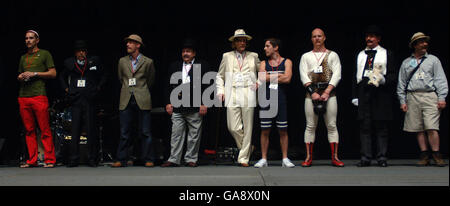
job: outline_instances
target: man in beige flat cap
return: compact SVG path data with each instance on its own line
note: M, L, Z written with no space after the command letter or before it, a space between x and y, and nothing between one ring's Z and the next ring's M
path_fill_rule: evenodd
M437 57L431 54L427 53L430 37L421 32L417 32L412 37L409 44L410 48L414 49L414 53L409 57L404 60L400 68L399 79L397 88L397 92L402 111L406 112L403 130L407 132L413 132L417 133L417 139L421 152L420 159L416 166L426 166L430 164L429 151L428 153L427 142L430 144L432 151L431 155L437 166L446 166L439 152L439 127L440 113L446 106L446 97L448 93L448 87L447 80L440 61Z
M121 83L121 88L119 108L120 112L120 140L117 152L116 162L113 163L112 167L123 167L127 166L128 156L128 150L131 139L131 130L134 118L138 120L139 135L141 136L142 140L141 160L145 162L145 167L154 167L154 157L152 149L151 120L150 111L152 107L151 100L150 88L154 81L155 71L154 61L140 53L140 50L144 45L141 37L134 33L125 39L127 51L128 55L121 58L118 65L118 76Z
M256 74L258 70L260 62L257 53L246 51L247 42L253 38L246 34L243 29L238 29L229 39L232 43L232 47L234 50L223 54L223 56L216 79L217 91L217 96L221 101L225 101L225 105L227 108L227 126L234 139L239 150L238 162L240 166L248 167L251 153L251 142L254 113L254 108L256 105L256 95L257 81Z

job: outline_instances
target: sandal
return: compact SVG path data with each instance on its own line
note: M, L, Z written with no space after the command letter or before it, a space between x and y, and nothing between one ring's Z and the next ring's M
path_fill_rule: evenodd
M38 166L34 164L30 164L27 163L20 165L20 168L29 168L36 167Z
M55 164L51 163L44 163L46 164L42 167L47 168L54 168L55 166Z

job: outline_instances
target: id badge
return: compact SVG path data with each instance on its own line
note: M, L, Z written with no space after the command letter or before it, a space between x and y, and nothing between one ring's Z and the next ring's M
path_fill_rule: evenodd
M323 69L322 66L319 66L314 69L314 73L317 73L315 74L319 73L323 73Z
M234 84L234 85L239 86L243 86L244 84L244 77L242 73L236 73L234 76L233 80Z
M132 78L130 79L129 80L129 86L136 86L136 78Z
M185 79L184 77L183 84L187 83L190 83L190 78L188 75Z
M278 84L276 83L270 83L269 88L275 90L279 89L278 88Z
M366 70L364 74L364 77L369 77L372 72L372 70Z
M234 81L237 82L243 82L244 80L243 74L241 73L237 73L235 76Z
M84 88L85 86L86 80L78 80L77 83L77 87Z
M423 72L418 72L420 73L416 74L416 79L419 80L423 80L425 76L425 73Z

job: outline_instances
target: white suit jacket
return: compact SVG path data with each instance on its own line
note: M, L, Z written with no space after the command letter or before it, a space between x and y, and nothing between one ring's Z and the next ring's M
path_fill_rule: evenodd
M257 81L257 73L259 69L260 61L257 53L245 51L244 56L243 63L240 67L235 51L229 51L231 52L224 53L220 64L218 73L216 77L216 82L217 94L224 94L226 99L225 104L227 106L236 105L236 100L241 106L248 105L256 105L256 92L250 90L249 86L254 85ZM244 75L245 80L244 87L240 87L241 89L236 88L233 80L234 76L239 72Z
M232 79L226 79L233 76L227 76L240 72L249 75L254 84L256 80L257 73L259 69L260 61L258 57L258 54L253 52L245 51L245 56L241 69L239 66L238 60L236 56L235 51L231 51L223 54L223 56L220 64L218 73L216 77L217 94L223 94L227 95L225 92L225 81L232 81Z

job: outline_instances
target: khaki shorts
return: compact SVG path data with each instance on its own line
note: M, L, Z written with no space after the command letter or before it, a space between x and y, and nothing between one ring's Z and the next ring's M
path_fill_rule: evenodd
M421 132L427 130L439 130L440 110L437 108L438 98L435 92L407 92L407 103L408 109L406 113L405 118L404 126L403 130L409 132Z

